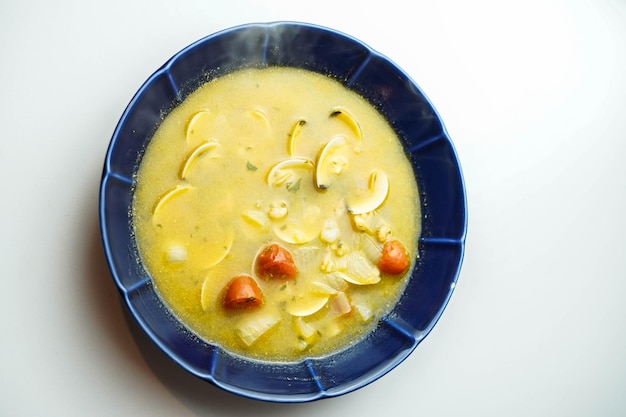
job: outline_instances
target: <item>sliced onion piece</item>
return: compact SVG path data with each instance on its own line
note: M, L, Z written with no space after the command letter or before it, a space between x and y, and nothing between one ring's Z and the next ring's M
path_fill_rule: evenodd
M334 315L339 316L349 313L352 309L352 304L351 306L350 300L345 292L340 292L333 297L330 301L330 310Z
M324 295L335 295L341 292L329 284L325 282L320 281L316 281L311 283L313 291L317 294Z
M368 259L372 264L376 265L380 259L382 255L382 245L371 236L370 235L362 234L361 239L361 249Z
M307 246L298 247L293 251L293 255L296 265L302 268L307 268L314 262L319 259L321 249L316 246L311 246L307 245Z
M354 196L347 203L348 211L353 214L361 214L370 212L375 210L383 204L387 197L389 192L389 180L387 175L381 170L376 169L371 172L368 183L368 189L366 193Z
M267 310L246 317L236 325L235 332L247 346L251 345L260 337L279 323L281 319L280 315L277 311Z
M326 275L325 280L328 285L339 292L344 291L348 288L348 284L347 282L343 277L335 275L331 273Z
M378 283L381 278L380 272L377 267L370 262L365 255L359 252L353 252L347 255L348 259L347 260L348 269L345 271L337 271L330 273L335 277L339 277L350 283L357 285L369 285Z

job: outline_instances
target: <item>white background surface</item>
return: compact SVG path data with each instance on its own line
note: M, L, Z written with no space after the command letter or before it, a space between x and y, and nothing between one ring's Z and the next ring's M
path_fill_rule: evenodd
M626 254L626 2L622 0L566 1L457 1L311 2L110 0L99 2L10 0L0 4L0 324L0 416L392 416L623 416L626 412ZM466 180L469 220L466 256L459 283L445 313L431 334L404 363L376 383L343 397L307 404L285 405L256 402L228 394L183 372L165 358L127 319L107 269L99 237L97 201L102 164L111 134L127 103L147 77L176 52L201 37L238 24L293 19L327 26L353 35L396 62L421 86L441 115L456 146Z

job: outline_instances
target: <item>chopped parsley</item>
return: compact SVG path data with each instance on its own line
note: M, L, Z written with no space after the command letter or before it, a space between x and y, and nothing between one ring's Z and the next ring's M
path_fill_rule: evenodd
M300 178L295 182L290 182L286 183L286 187L289 192L293 192L294 193L298 191L300 187L302 178Z

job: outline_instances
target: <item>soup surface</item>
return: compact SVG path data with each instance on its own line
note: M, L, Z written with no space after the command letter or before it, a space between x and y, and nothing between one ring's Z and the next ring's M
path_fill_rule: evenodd
M135 178L133 219L139 253L161 298L176 316L195 334L232 352L261 360L284 361L323 355L342 348L367 335L398 300L408 280L417 252L417 238L420 231L418 190L410 164L393 129L369 103L331 78L301 69L272 67L237 71L206 83L167 115L146 148Z

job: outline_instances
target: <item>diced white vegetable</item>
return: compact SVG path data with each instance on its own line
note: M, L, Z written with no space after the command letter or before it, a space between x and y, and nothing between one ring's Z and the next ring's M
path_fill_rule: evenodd
M273 220L278 220L282 219L287 216L288 212L288 207L286 202L282 201L271 202L268 211L268 217Z
M331 247L337 256L341 257L346 255L349 251L349 247L348 246L345 242L341 241L338 241L331 246Z
M279 313L275 311L271 311L255 314L247 317L237 325L235 331L245 344L249 346L253 344L257 339L279 323L281 319Z
M353 306L355 310L361 318L363 321L367 321L372 318L373 314L373 312L370 307L363 303L356 303L358 304L353 304Z
M336 315L339 316L349 313L352 309L349 298L345 292L340 292L331 299L330 304L331 311Z
M356 229L360 231L370 232L372 230L371 219L371 212L366 213L354 214L352 218Z
M361 249L370 262L377 264L380 259L382 255L382 245L381 245L369 235L361 235Z
M335 271L335 262L333 257L331 253L327 252L324 256L320 265L320 270L323 272L330 273L334 271Z
M374 312L371 306L367 297L362 293L353 293L351 299L351 303L354 310L360 318L364 321L368 321L374 316Z
M332 219L325 221L324 225L320 234L320 238L323 242L328 243L332 243L336 242L339 238L340 231L338 225L336 221Z
M309 345L307 341L301 338L298 338L294 347L298 351L302 351L306 349Z
M390 225L386 223L383 223L377 228L376 235L377 238L380 243L384 243L392 237L393 233Z
M267 218L263 212L251 210L245 212L241 214L241 217L249 224L259 229L260 230L264 231L268 229Z
M344 169L348 162L347 158L344 157L340 155L337 155L330 158L330 170L333 174L338 175L342 173Z
M308 323L301 317L294 317L294 326L297 334L305 340L310 340L314 336L316 332L316 328L312 325Z
M187 251L185 247L181 245L173 245L168 248L167 254L167 263L181 263L187 261Z
M323 256L320 263L320 270L325 273L330 273L336 271L344 271L347 267L347 259L344 255L348 252L348 246L339 241L331 245L327 248L326 252Z

